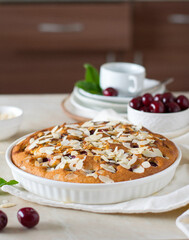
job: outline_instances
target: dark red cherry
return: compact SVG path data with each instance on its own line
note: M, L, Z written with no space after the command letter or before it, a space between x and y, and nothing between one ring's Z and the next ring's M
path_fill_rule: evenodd
M35 209L28 207L24 207L26 208L22 208L17 212L17 216L18 220L24 227L31 228L37 225L39 221L39 215Z
M149 107L150 111L150 112L155 113L163 113L165 110L164 104L160 101L155 101L151 103Z
M0 210L0 230L4 229L6 227L8 220L7 216L4 212Z
M166 112L170 113L174 112L178 112L182 110L181 109L179 105L178 104L174 102L169 102L171 103L167 103L166 106Z
M154 101L162 101L162 94L156 94L154 97Z
M185 109L189 108L189 99L183 95L181 95L176 98L176 103L180 106L181 110L185 110Z
M171 92L167 92L163 94L162 97L162 101L165 105L166 104L170 102L174 102L174 97L172 93Z
M147 106L142 106L140 109L140 111L146 112L150 112L149 107Z
M107 89L103 90L103 95L106 96L117 96L118 95L118 91L115 89L111 87L108 87L110 88L105 88Z
M133 98L130 102L129 105L133 108L137 110L141 109L139 108L142 107L142 97L135 97L137 98Z
M143 95L142 98L142 102L144 106L149 106L152 101L153 101L153 96L149 93L147 93Z

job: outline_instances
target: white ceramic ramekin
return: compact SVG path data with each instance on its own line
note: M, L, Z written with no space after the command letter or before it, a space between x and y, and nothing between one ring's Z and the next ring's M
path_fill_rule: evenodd
M9 119L0 120L0 140L4 140L7 139L16 134L19 128L22 121L23 114L23 110L19 108L11 106L0 106L0 114L11 114L13 117Z
M11 157L11 153L13 146L26 137L26 136L20 139L19 139L10 145L6 152L6 159L7 163L11 169L14 179L18 181L23 187L30 192L48 199L59 201L86 204L108 204L126 201L137 198L145 197L154 193L165 187L172 179L174 175L176 169L181 159L181 152L178 147L179 155L177 159L171 166L164 170L160 172L150 176L135 180L114 183L104 184L106 183L98 184L93 184L71 183L52 180L47 179L33 175L22 170L15 166L12 162Z
M128 120L133 124L137 125L141 125L145 127L154 132L162 133L166 133L176 131L176 130L184 128L189 125L189 109L187 109L183 111L171 113L152 113L140 111L133 108L128 105L127 109L128 115Z

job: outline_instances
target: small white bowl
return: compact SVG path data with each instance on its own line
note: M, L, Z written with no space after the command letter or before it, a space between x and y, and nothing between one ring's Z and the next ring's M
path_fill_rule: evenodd
M23 114L23 110L19 108L11 106L0 106L0 114L4 114L11 115L11 118L0 120L0 140L4 140L9 138L17 133L18 130L22 120Z
M166 186L172 179L175 173L177 167L181 159L182 155L181 151L178 147L179 155L175 162L170 166L164 170L158 173L139 179L128 181L119 182L111 183L92 184L84 183L73 183L57 181L48 179L33 175L24 171L13 164L11 157L12 148L19 142L24 139L29 135L27 135L12 143L9 147L6 152L6 160L8 165L11 169L14 179L18 181L26 190L47 199L72 203L89 204L108 204L127 201L132 199L145 197L150 195L160 190Z
M189 125L189 109L187 109L183 111L172 113L152 113L140 111L133 108L128 105L127 109L128 113L128 120L132 123L136 125L141 125L145 127L154 132L161 133L166 133L185 128L185 127Z

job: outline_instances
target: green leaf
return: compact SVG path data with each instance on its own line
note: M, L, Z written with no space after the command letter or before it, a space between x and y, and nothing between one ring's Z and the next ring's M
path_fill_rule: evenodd
M95 94L101 94L102 92L98 85L96 83L92 82L88 82L84 80L80 80L82 81L78 81L76 84L76 86L88 92Z
M15 180L11 180L7 182L7 181L2 178L0 178L0 187L2 187L4 185L14 185L19 183Z
M85 81L89 82L93 82L99 85L99 74L97 69L90 64L84 64L84 68L86 69L85 76Z

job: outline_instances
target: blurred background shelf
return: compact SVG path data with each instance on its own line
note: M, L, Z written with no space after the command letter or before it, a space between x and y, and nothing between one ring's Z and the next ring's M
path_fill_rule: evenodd
M182 1L170 2L156 2L120 1L114 2L108 1L104 2L84 2L76 1L73 3L50 3L43 1L45 3L0 3L0 93L60 93L71 92L76 81L82 79L84 75L84 71L83 64L87 62L92 64L98 68L105 62L116 61L124 61L135 62L144 65L147 69L147 77L160 80L163 80L169 77L175 77L175 82L168 88L171 90L185 91L189 90L189 19L189 2Z

